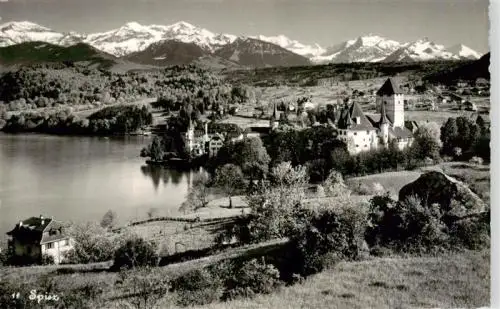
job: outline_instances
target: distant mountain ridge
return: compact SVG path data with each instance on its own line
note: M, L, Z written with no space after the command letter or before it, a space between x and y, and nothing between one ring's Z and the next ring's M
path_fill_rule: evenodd
M0 47L0 65L29 64L56 62L86 62L90 65L96 65L99 67L108 67L116 63L120 60L113 56L99 50L85 43L77 43L67 47L44 42L26 42L14 45L4 47Z
M195 43L187 43L176 40L166 40L154 43L148 46L145 50L134 52L123 57L123 58L136 63L162 66L175 65L181 65L188 64L202 57L211 54Z
M208 55L218 56L230 54L229 50L235 47L234 43L238 40L240 47L246 41L244 63L251 66L288 65L287 63L339 63L362 62L399 62L437 60L479 59L481 55L463 44L459 44L446 48L425 38L414 42L402 43L373 34L362 36L324 48L316 44L308 45L282 35L274 36L259 35L246 37L227 34L215 33L182 21L169 25L142 25L136 22L130 22L116 29L100 33L86 34L81 34L74 32L60 33L49 28L27 21L0 24L0 47L5 47L27 42L45 42L56 45L68 47L77 43L84 43L113 56L139 59L141 63L177 63L181 58L188 59L198 54L202 57ZM162 59L158 46L163 46L168 52L172 59ZM189 51L187 55L175 55L171 53L175 50ZM266 51L260 51L257 46L265 47ZM146 49L156 47L157 52ZM275 57L282 52L283 57ZM148 53L154 57L147 59ZM285 56L285 50L291 53ZM250 58L254 59L255 63L251 63ZM255 54L250 56L251 49ZM258 58L265 54L266 58ZM310 61L303 61L305 57ZM253 47L248 46L250 41ZM173 48L175 42L177 49ZM260 43L265 42L272 45Z
M226 59L244 66L261 67L288 66L310 65L311 64L308 58L304 57L271 43L251 38L238 38L233 42L217 50L214 54L222 58Z

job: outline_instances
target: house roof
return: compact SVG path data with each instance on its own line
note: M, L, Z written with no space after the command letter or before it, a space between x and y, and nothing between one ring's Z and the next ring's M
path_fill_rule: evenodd
M14 229L8 232L7 231L7 235L12 235L16 233L22 233L26 232L33 233L39 233L43 232L45 228L49 225L52 220L51 218L29 217L31 218L26 219L22 221L22 225L21 227L18 223L14 228Z
M403 92L394 80L393 78L388 78L382 86L377 92L376 94L379 96L385 95L402 94Z
M411 131L416 130L418 127L418 125L416 121L406 121L404 122L405 128L406 128L410 130Z
M390 127L389 130L389 135L399 138L409 138L413 136L412 132L408 129L405 127Z
M344 107L340 114L337 124L338 129L360 130L367 130L374 129L373 125L363 112L360 106L355 102L348 107ZM359 118L360 122L356 124L356 118L360 117Z
M50 218L36 217L31 217L22 221L22 227L18 223L11 231L7 232L7 235L18 238L27 240L41 244L67 238L69 237L62 232L63 224ZM57 231L59 229L60 233L49 233L52 231Z
M49 218L31 217L24 220L23 219L21 227L19 223L10 231L6 234L18 239L22 239L26 240L30 242L40 243L42 239L44 230L51 224L53 220Z
M61 223L56 221L52 220L51 224L46 228L45 232L49 232L47 233L43 233L40 243L46 243L64 239L68 238L69 237L62 232L63 226ZM59 233L50 233L53 231L59 231Z

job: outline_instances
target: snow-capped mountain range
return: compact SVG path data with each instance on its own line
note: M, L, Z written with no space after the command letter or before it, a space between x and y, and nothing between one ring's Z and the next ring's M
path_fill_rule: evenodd
M102 33L82 34L74 32L62 33L34 23L23 21L0 24L0 47L8 46L31 41L41 41L58 45L68 46L81 42L88 44L100 50L118 57L121 57L144 50L154 43L163 41L174 40L186 43L193 43L210 53L214 53L222 48L231 44L238 39L246 39L246 37L227 34L218 34L182 21L171 25L142 25L136 22L129 22L119 28ZM283 35L273 36L256 35L249 38L274 44L291 52L310 59L314 63L371 62L422 61L437 59L478 59L482 55L466 46L459 44L446 48L425 38L414 42L402 43L379 36L370 34L350 40L325 48L316 44L310 45L304 44Z

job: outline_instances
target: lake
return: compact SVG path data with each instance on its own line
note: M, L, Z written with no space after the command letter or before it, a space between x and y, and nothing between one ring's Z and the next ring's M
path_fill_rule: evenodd
M59 220L79 222L94 221L99 222L103 215L110 209L116 212L119 223L125 223L131 220L147 218L147 214L151 210L158 215L172 215L179 214L179 208L187 193L189 181L193 173L150 167L144 164L145 159L139 157L140 150L151 141L150 137L135 136L116 138L55 136L35 134L7 135L0 132L0 239L5 239L5 233L21 220L29 217L42 215Z

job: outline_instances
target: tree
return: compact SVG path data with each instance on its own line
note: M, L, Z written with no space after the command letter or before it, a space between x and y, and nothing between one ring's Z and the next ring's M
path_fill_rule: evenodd
M434 159L438 158L442 144L440 136L440 129L438 125L434 122L426 122L424 123L420 123L417 130L414 135L415 141L414 139L415 154L419 159L423 159L427 157Z
M152 161L159 162L163 160L163 157L164 153L161 141L159 137L157 136L155 136L150 147L149 155L150 155Z
M446 122L441 129L441 140L443 145L443 149L445 153L450 154L454 147L455 147L455 143L458 136L458 129L456 119L450 117Z
M186 201L181 205L181 210L185 211L187 210L191 210L195 211L201 208L207 207L209 202L209 189L208 185L210 180L207 174L201 173L194 176L192 188L189 190Z
M121 269L123 267L131 268L147 266L156 266L158 262L158 256L156 252L156 245L137 236L133 236L125 241L122 245L118 247L114 254L114 261L113 268L117 269Z
M288 162L283 162L274 167L270 174L270 184L266 186L262 186L257 192L251 194L247 197L249 205L251 208L252 219L248 226L250 239L254 241L259 241L288 236L292 233L301 217L300 213L303 209L303 202L305 198L305 187L308 181L307 169L302 166L294 167Z
M268 166L270 162L270 158L265 147L264 146L261 139L257 137L253 137L251 138L245 138L235 146L235 160L237 164L241 167L245 175L249 176L252 180L257 179L262 179L268 171Z
M344 197L348 198L350 195L350 191L345 184L342 176L343 175L338 172L334 170L332 170L329 174L323 185L325 192L326 196L333 197Z
M214 183L218 186L222 188L225 193L229 198L229 207L232 208L232 201L231 196L237 192L243 187L244 183L243 178L243 174L240 167L233 164L226 164L216 170L215 174Z
M65 262L76 264L108 261L112 259L115 246L117 242L115 235L111 235L109 231L96 224L90 223L79 225L73 225L69 230L69 235L74 239L74 247L65 255Z
M116 219L116 213L111 210L108 210L104 215L100 223L101 227L106 228L111 228L114 226Z

